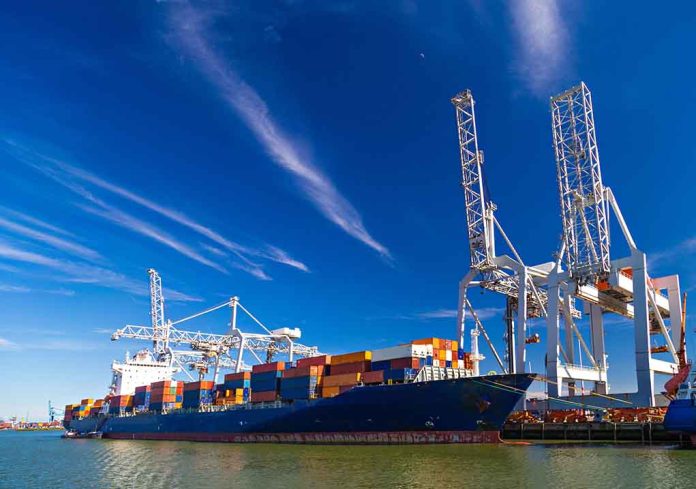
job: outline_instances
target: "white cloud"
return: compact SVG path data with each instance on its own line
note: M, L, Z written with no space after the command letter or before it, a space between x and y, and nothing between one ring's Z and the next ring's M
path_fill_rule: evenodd
M124 291L139 296L149 296L149 289L146 282L131 279L120 273L95 265L51 258L34 252L23 250L0 240L0 257L10 260L42 266L66 274L64 280L68 282L91 284ZM192 301L199 302L203 299L170 290L166 299L177 301Z
M0 350L15 350L19 349L18 345L15 343L6 339L2 338L0 338Z
M267 245L257 248L245 246L227 239L215 231L195 221L180 211L165 207L75 166L25 147L12 140L5 139L6 149L18 160L23 162L97 206L98 209L82 206L83 210L108 214L100 216L112 220L118 218L119 224L124 224L128 220L133 227L133 231L144 233L148 236L176 249L197 256L196 261L206 260L206 265L213 262L193 251L190 247L179 242L161 232L156 232L152 226L140 220L138 224L129 216L98 198L89 190L74 180L80 180L146 208L181 225L186 227L207 238L236 256L247 265L234 267L244 270L253 270L252 275L265 275L254 271L262 268L247 257L256 257L287 265L308 272L308 267L303 263L290 257L288 253L275 246ZM217 248L203 246L210 252L219 256L222 251Z
M110 221L124 228L157 241L202 264L226 274L227 270L218 264L204 257L188 246L170 235L150 224L126 213L110 205L102 203L100 208L85 206L78 206L85 211Z
M27 287L21 286L17 286L6 284L0 284L0 292L23 293L27 293L32 291Z
M432 311L427 311L415 314L409 317L412 319L442 319L457 318L458 313L456 309L437 309ZM477 315L481 321L501 316L505 308L487 307L483 308L477 308L476 311ZM467 319L471 319L470 313L467 309Z
M517 51L514 64L514 69L530 91L539 97L548 97L553 94L548 91L555 89L555 84L565 73L570 56L569 52L567 28L564 23L557 0L516 0L508 3L512 18L514 31L517 43Z
M15 210L4 207L0 207L0 211L17 219L55 233L67 236L74 237L74 234L57 226L53 225L29 215Z
M361 216L348 200L340 193L331 180L312 164L306 156L301 155L296 144L287 136L274 120L267 105L257 92L242 79L228 64L222 56L211 47L206 38L207 19L206 14L186 6L173 9L172 24L177 47L194 60L200 70L217 89L220 97L233 109L249 128L277 165L292 175L308 200L318 209L321 214L351 236L377 251L382 256L390 260L389 250L371 236L363 224Z
M0 227L15 234L17 234L48 245L54 248L64 251L82 258L94 261L98 261L102 258L100 254L89 248L78 243L33 229L5 218L0 217Z
M691 237L670 248L647 255L649 268L656 267L664 263L668 263L677 258L682 258L686 255L696 253L696 237Z

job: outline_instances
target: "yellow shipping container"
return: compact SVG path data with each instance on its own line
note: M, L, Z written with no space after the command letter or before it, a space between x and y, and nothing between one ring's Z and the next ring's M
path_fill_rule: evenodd
M361 377L361 373L351 373L335 375L331 375L324 377L323 386L326 387L333 387L350 385L354 385L359 382Z
M340 392L340 387L338 386L324 386L322 389L322 397L325 398L333 397L339 394ZM329 378L328 376L327 379Z
M458 342L456 340L452 340L452 348L453 352L457 352L458 350Z
M81 399L81 405L91 405L94 403L94 399L91 398Z
M331 358L331 364L336 365L363 361L367 361L371 360L372 356L372 351L359 351L361 352L356 352L339 355L333 355Z

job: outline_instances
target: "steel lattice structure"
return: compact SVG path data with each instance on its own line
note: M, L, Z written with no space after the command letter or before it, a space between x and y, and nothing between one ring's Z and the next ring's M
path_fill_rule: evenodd
M484 190L482 174L483 155L478 147L474 101L470 90L465 90L451 99L456 110L462 175L462 187L464 192L470 251L471 267L478 270L485 271L495 267L492 260L493 238L491 214L484 196Z
M164 301L161 278L155 269L148 269L151 304L151 308L150 312L152 329L153 350L157 356L163 354L168 348L167 334L168 330L165 320L164 313Z
M554 145L563 229L563 239L566 249L566 264L572 275L578 278L598 276L606 276L611 267L609 250L610 244L608 225L608 212L602 180L595 128L593 109L590 91L583 82L551 99L553 138Z

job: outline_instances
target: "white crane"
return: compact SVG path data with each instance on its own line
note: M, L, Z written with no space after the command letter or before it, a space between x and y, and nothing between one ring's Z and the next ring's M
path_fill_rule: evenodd
M530 342L527 336L527 322L529 318L546 316L547 292L539 287L544 283L553 264L548 263L535 266L526 266L495 216L496 207L487 194L483 171L484 158L479 146L476 126L475 103L470 90L465 90L451 99L456 111L462 175L462 186L464 193L470 256L470 269L460 283L458 315L458 340L464 342L466 310L470 310L475 323L472 333L472 351L478 351L476 343L479 334L483 334L502 370L512 372L523 372L525 368L525 347ZM472 286L477 286L502 294L506 297L510 314L506 314L506 366L501 360L467 297L467 289ZM496 252L496 229L503 239L513 256L504 255L498 256Z
M583 82L551 98L552 125L563 233L560 254L548 282L549 301L547 323L547 376L555 382L549 385L549 395L559 396L564 382L568 385L569 394L574 394L576 380L595 382L595 391L605 395L608 391L606 372L608 368L604 342L603 312L615 312L634 321L638 391L634 400L640 405L655 405L654 373L674 374L679 366L674 344L680 344L681 304L678 275L650 280L647 271L646 255L636 245L611 189L603 185L591 94ZM591 347L587 344L566 306L574 296L586 303L585 311L590 317ZM613 260L610 256L610 210L615 216L630 251L630 256ZM573 335L577 338L590 363L584 367L574 364ZM560 343L559 320L562 315L565 325L565 352ZM650 334L661 336L666 344L653 349L651 345ZM651 357L653 352L666 352L672 357L666 361ZM675 325L670 332L665 321L668 317ZM562 270L561 263L566 263L567 270Z
M206 374L211 366L214 367L214 378L217 382L219 368L233 369L238 372L245 368L244 352L248 351L256 361L262 363L268 361L277 354L285 354L291 362L295 356L314 356L321 355L316 347L309 347L296 342L301 336L300 328L282 328L270 330L244 307L236 297L200 312L175 321L166 320L164 316L164 301L161 278L153 268L147 272L150 277L151 307L151 326L126 325L112 334L112 340L117 340L122 338L152 341L153 347L152 354L156 361L186 372L186 367L190 370L198 370L200 378ZM231 308L231 318L229 332L223 334L188 331L177 328L178 325L227 307ZM262 329L263 333L245 333L238 327L237 318L239 309ZM174 350L171 345L188 346L191 350Z

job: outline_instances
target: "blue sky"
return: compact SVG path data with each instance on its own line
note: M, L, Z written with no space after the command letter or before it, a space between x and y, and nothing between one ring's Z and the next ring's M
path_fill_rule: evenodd
M583 79L593 92L604 181L613 188L639 247L649 253L653 275L679 273L687 290L696 282L693 189L695 148L691 141L695 69L691 63L696 7L684 3L678 12L591 2L500 2L331 2L296 1L215 3L143 2L4 3L0 11L0 185L0 416L44 417L48 398L60 405L103 392L110 380L110 361L143 344L109 341L110 332L126 323L148 323L147 268L156 267L164 279L168 316L178 318L235 295L262 320L271 326L301 326L305 342L330 352L384 346L424 336L454 336L457 284L468 264L454 111L448 99L466 87L476 96L480 145L485 151L490 190L505 228L527 263L547 262L558 245L560 224L547 98ZM632 388L632 352L624 346L630 327L617 321L606 333L614 391ZM483 311L492 337L502 345L501 297L474 294L472 301ZM223 332L229 317L225 311L189 325L197 330ZM543 345L528 353L533 369L543 366Z

